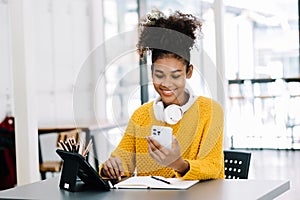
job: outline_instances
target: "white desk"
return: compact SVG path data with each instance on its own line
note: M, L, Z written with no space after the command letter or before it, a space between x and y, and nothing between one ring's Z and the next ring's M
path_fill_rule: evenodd
M150 200L161 200L159 199L168 200L190 200L194 199L213 200L252 200L256 199L263 200L270 200L289 190L290 186L289 181L278 180L236 180L230 179L205 181L197 184L187 190L145 190L141 189L137 190L130 189L130 190L121 189L117 190L117 189L106 192L102 191L89 190L74 192L74 193L59 189L59 176L42 181L27 185L21 186L6 190L0 192L0 198L13 199L49 199L53 200L78 199L82 200L101 199L131 200L135 199Z

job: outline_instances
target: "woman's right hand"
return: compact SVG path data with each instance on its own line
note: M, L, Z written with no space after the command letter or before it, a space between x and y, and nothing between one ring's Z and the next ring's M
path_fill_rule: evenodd
M117 157L111 157L103 163L102 172L101 174L106 177L109 177L111 179L116 179L121 180L121 176L125 175L124 174L124 171L121 160Z

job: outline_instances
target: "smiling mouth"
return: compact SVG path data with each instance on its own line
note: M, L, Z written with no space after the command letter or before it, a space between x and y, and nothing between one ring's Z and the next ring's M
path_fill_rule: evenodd
M175 94L175 90L161 90L163 95L168 96L173 96L171 95Z

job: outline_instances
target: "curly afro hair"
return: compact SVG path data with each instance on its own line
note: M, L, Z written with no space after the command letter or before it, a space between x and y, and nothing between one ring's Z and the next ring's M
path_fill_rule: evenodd
M193 47L195 43L197 36L197 29L201 34L201 29L202 25L201 21L191 14L186 14L176 11L168 16L158 10L153 10L150 14L146 15L144 19L142 19L139 25L140 31L138 44L137 45L140 58L144 57L145 53L150 52L152 53L152 64L159 58L166 56L172 56L179 59L183 60L187 66L189 66L190 56L190 51Z

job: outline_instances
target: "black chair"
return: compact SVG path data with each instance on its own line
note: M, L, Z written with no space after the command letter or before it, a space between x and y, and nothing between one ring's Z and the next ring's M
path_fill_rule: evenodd
M224 150L224 160L225 178L228 179L247 179L248 177L249 168L250 164L251 153L247 152L236 151L232 150Z

